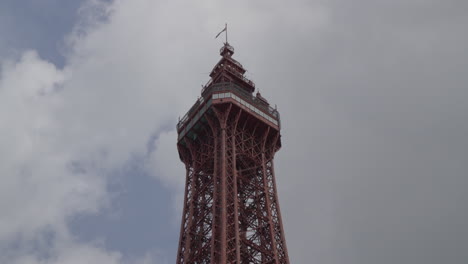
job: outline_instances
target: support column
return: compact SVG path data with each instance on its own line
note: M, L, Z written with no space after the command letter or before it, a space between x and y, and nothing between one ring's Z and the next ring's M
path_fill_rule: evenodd
M192 143L186 140L186 145L187 143L192 159L192 186L191 195L188 201L189 207L187 220L186 229L188 234L185 240L185 246L184 259L186 262L190 261L191 249L191 245L193 238L192 238L193 220L194 210L196 197L198 189L197 176L198 178L197 171L197 154Z
M276 184L274 169L274 164L272 159L270 163L271 182L273 191L273 195L276 203L276 207L277 215L275 223L276 225L276 232L279 233L282 248L282 252L279 263L285 264L289 264L289 258L287 248L282 220L277 191Z
M226 124L221 124L221 164L220 187L222 195L221 196L221 220L220 227L221 231L220 238L220 242L221 247L220 252L221 257L220 259L221 263L226 263L226 205Z
M189 221L188 215L188 209L189 205L188 204L190 199L189 196L190 192L192 192L191 187L193 176L193 171L190 165L186 164L186 184L184 200L184 206L181 223L181 231L179 240L178 257L177 263L180 264L187 263L187 259L186 252L190 251L186 246L186 240L188 240L188 233L186 227L185 229L186 224L188 225L187 221Z

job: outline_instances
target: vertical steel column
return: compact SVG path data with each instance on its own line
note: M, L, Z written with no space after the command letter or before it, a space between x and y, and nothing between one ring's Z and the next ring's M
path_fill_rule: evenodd
M185 251L189 251L188 250L185 246L186 245L185 241L187 240L188 233L185 228L186 225L189 220L187 216L187 210L189 206L188 204L190 191L191 192L192 192L191 188L192 178L192 169L189 164L186 164L186 184L184 200L184 206L181 223L181 231L179 241L179 246L177 256L178 254L177 263L179 264L186 263L186 258Z
M217 252L218 248L219 240L218 236L219 230L219 225L220 217L218 211L220 206L220 202L219 177L220 176L219 169L220 169L219 162L220 157L219 156L219 121L209 115L205 115L213 134L213 195L212 218L212 229L211 246L210 263L214 264L218 263L219 259L219 252Z
M268 218L268 222L269 236L271 240L271 245L273 249L273 257L275 261L275 263L279 263L278 258L278 253L276 245L275 232L273 222L273 220L271 216L271 204L270 195L268 189L268 183L267 174L265 154L265 148L263 145L262 150L262 161L263 191L265 195L266 211Z
M284 231L279 203L277 190L276 186L276 182L274 170L274 167L273 158L270 162L271 180L272 178L273 194L274 196L276 201L277 219L276 225L279 230L282 247L283 255L281 258L281 262L279 263L289 264L289 257L286 243Z
M188 222L186 225L187 234L191 234L192 229L194 222L193 220L195 197L197 194L197 184L198 186L197 179L198 175L197 174L197 163L196 165L197 155L196 151L193 145L186 139L186 143L191 154L192 160L192 188L192 195L188 198L189 200L187 201L189 205L188 215L187 220L188 218ZM185 239L185 246L184 259L187 263L190 259L190 255L192 254L191 250L192 236L188 235Z
M239 223L239 207L238 186L237 159L236 138L237 132L237 128L240 116L242 112L242 109L239 109L234 122L234 126L232 130L232 145L233 165L232 163L233 171L233 185L234 190L233 194L234 208L234 218L235 228L236 262L234 263L240 264L240 246Z
M221 231L220 238L221 242L221 246L220 255L221 253L220 263L226 263L226 205L226 126L225 121L221 125L221 164L221 173L220 177L221 185L221 228L220 226Z

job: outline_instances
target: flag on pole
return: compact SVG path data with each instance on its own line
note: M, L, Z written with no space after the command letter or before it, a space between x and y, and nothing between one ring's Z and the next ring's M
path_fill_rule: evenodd
M227 29L227 24L226 24L224 29L216 35L215 39L222 33L226 31Z

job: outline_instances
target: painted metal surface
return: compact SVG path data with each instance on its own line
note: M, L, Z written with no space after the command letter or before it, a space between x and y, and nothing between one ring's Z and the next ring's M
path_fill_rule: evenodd
M277 194L273 164L274 154L281 148L279 114L270 113L265 98L262 106L260 102L250 103L250 107L242 103L241 99L247 102L245 95L231 90L217 90L209 86L204 91L211 89L201 102L196 103L178 129L179 137L177 145L180 157L186 168L186 185L177 263L289 263L289 261ZM243 88L242 77L234 81L235 76L218 68L217 73L213 75L211 85L223 83L234 83L238 87ZM230 58L232 53L222 53ZM250 91L250 84L244 83L249 88L244 91Z

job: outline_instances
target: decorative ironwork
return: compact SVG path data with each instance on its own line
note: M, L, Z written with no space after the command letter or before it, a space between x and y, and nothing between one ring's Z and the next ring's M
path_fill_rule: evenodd
M179 135L178 144L179 155L186 168L186 186L177 260L178 264L207 263L215 264L222 263L289 263L276 188L273 161L275 153L281 148L279 117L277 110L268 106L266 99L254 96L243 88L242 83L238 84L214 81L202 91L202 96L177 125Z
M202 95L195 103L185 115L179 121L177 125L177 130L180 131L188 122L190 117L197 113L205 101L209 101L214 93L229 92L234 92L240 99L244 100L260 110L266 114L270 115L273 118L279 123L280 121L280 115L278 111L270 106L265 104L261 98L254 96L250 93L247 92L234 83L216 83L202 89Z

